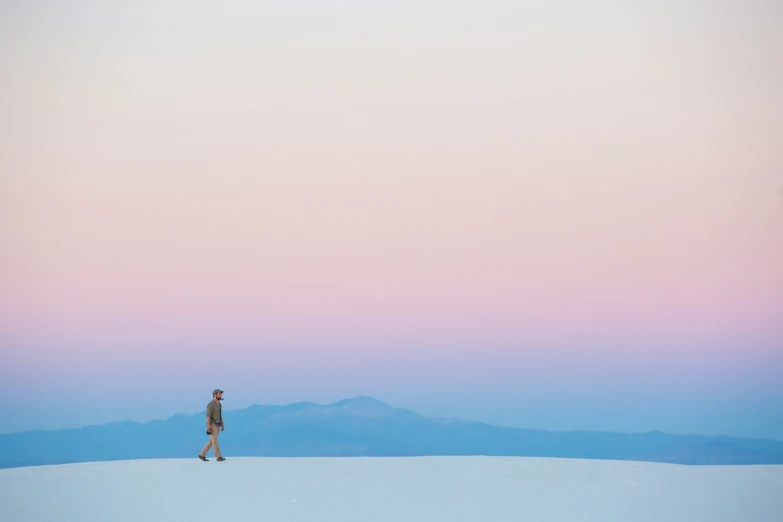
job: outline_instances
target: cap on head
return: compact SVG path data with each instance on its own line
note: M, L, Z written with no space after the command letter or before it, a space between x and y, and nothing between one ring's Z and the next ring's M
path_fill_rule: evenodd
M216 388L213 392L213 396L217 395L219 393L223 393L223 390L217 389Z

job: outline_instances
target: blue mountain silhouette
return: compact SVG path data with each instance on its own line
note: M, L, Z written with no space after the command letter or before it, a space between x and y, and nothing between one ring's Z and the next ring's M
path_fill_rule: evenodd
M223 453L228 456L388 456L469 455L553 457L651 461L685 464L783 464L783 442L722 436L676 435L657 432L627 434L623 433L576 431L560 432L500 427L483 423L423 416L411 411L393 407L372 397L360 396L325 405L303 402L282 406L257 405L234 411L224 411L227 427L220 440ZM164 420L141 423L127 421L77 429L46 431L37 430L0 435L0 468L80 462L150 458L195 458L205 443L204 424L205 412L192 415L176 415Z

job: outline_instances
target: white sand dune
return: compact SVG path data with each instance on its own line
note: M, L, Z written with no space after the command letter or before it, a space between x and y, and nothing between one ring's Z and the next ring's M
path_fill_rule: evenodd
M652 463L544 458L492 457L424 457L408 458L232 458L222 463L175 459L90 463L0 470L0 519L12 522L52 521L97 522L146 521L226 521L425 522L445 521L670 522L773 522L783 514L783 466L711 466L697 467Z

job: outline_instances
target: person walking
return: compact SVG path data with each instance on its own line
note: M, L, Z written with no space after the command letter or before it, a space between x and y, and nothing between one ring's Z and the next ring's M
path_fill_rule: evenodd
M222 418L222 405L221 405L223 390L215 389L213 392L213 400L208 403L206 411L206 422L207 434L211 437L198 457L203 461L208 461L206 456L211 447L218 462L227 460L221 454L218 442L218 433L225 430L225 424Z

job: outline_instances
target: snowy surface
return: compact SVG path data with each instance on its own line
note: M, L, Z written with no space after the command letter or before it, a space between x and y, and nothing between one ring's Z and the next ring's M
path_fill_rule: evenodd
M367 522L502 521L699 522L772 522L783 514L783 466L709 466L697 467L652 463L542 458L496 457L425 457L415 458L231 458L224 462L172 459L76 464L0 470L0 519L14 522L53 521L95 522L146 521L284 521Z

